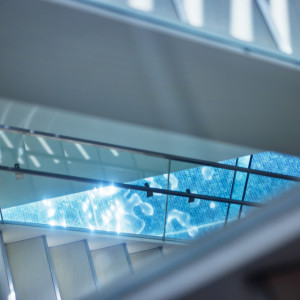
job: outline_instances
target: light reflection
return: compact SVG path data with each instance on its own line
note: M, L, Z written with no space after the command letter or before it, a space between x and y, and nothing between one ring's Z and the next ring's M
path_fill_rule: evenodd
M112 185L111 186L101 187L98 188L98 191L99 195L104 196L110 196L116 194L118 192L118 188Z
M173 174L171 173L169 177L169 182L171 191L172 190L176 190L178 187L178 181L177 177ZM168 174L165 174L163 175L165 179L168 179Z
M40 168L41 166L38 160L35 156L31 155L29 155L29 157L36 168Z
M51 220L47 223L51 226L55 226L56 224L57 223L53 220Z
M56 211L54 208L52 208L48 210L48 218L50 218L54 216Z
M37 137L38 140L47 153L51 155L54 155L54 153L44 138L40 137Z
M88 210L88 206L86 202L83 202L82 204L82 208L83 212L86 212Z
M24 151L22 147L18 147L18 159L17 157L18 163L19 163L23 165L25 164L25 163L22 157L24 153Z
M3 131L0 131L0 135L2 139L8 148L12 149L13 148L14 148L11 142L7 136Z
M42 200L43 205L46 206L50 206L51 205L51 201L49 200L43 199L45 200Z
M201 172L205 180L212 180L214 173L214 169L211 167L202 167Z
M149 186L152 188L155 188L162 189L162 186L154 180L154 177L151 177L143 179L147 182L149 182ZM153 193L153 195L161 195L158 193Z
M281 51L291 55L292 51L290 32L289 16L289 12L288 1L286 0L270 0L270 8L272 17L279 35L279 46Z
M16 300L16 296L15 292L11 292L8 296L8 300Z
M133 8L139 10L147 12L149 12L153 11L154 7L154 0L128 0L128 5Z
M210 208L213 209L215 209L216 205L214 202L211 202L210 204Z
M114 149L110 149L111 153L116 157L118 157L119 156L119 152L118 151Z
M174 209L168 214L166 231L169 233L169 232L173 232L174 235L175 233L176 235L177 231L173 229L175 229L174 225L174 221L178 222L184 229L184 232L187 232L190 237L194 237L198 232L198 231L197 227L193 226L191 226L191 219L189 214L185 212L180 211L176 209Z
M197 230L199 233L199 229L212 228L217 225L221 225L225 223L224 222L222 219L222 221L218 221L209 223L202 224L195 226L192 227L187 229L172 231L168 232L169 237L170 236L182 234L187 233L191 236L190 233L195 234L194 229L198 229ZM191 229L193 230L190 230Z
M75 145L78 150L84 158L84 159L89 160L90 160L90 157L86 151L81 144L75 143Z
M252 8L252 0L231 0L230 5L230 32L233 37L241 40L250 42L253 41L253 31Z
M23 148L22 147L18 147L18 156L23 156L24 152Z
M20 157L19 156L17 160L19 161L17 162L23 165L25 164L24 160Z
M203 0L182 0L182 4L185 11L187 20L190 25L197 27L202 27L204 23L204 15L203 4Z

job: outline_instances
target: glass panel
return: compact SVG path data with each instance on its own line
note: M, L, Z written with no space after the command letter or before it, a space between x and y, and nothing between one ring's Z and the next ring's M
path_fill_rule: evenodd
M251 168L259 170L288 175L295 176L300 176L300 157L293 156L279 153L271 152L264 152L253 155L252 163L251 164Z
M248 168L249 166L249 164L251 156L249 155L241 157L240 156L237 160L237 166L240 167Z
M247 173L241 172L236 172L236 174L233 189L232 195L231 199L240 200L242 200L245 186L246 179L247 177Z
M296 183L291 181L281 179L273 178L262 176L250 174L249 178L245 197L245 201L249 201L263 203L269 200L276 195L287 190L296 185Z
M230 223L234 221L238 220L240 208L240 205L234 204L229 204L229 210L228 214L227 223Z
M197 199L192 203L188 203L188 199L186 198L175 196L169 196L168 199L167 218L166 225L166 237L181 239L193 239L204 235L214 229L224 226L228 205L229 204L225 203L210 201Z
M53 226L72 227L113 232L157 236L162 236L165 211L166 195L155 194L147 199L146 192L122 189L114 186L99 187L94 185L29 175L24 175L24 179L16 180L14 173L4 172L0 172L0 180L4 183L1 190L1 195L0 204L2 208L2 213L4 221L12 221L24 223L30 223L43 224Z
M219 162L219 163L229 165L235 166L236 162L236 158L232 159L231 159Z
M185 192L188 188L193 193L214 196L218 197L229 198L231 190L234 171L210 167L202 166L197 165L178 161L172 161L171 164L170 185L170 189Z
M16 164L20 164L20 168L25 166L24 151L24 144L22 139L21 136L10 132L0 130L0 164L12 167Z
M26 135L22 135L14 134L18 135L23 142L25 151L24 154L24 159L25 163L24 168L41 171L51 172L69 175L67 162L66 161L61 142L57 140L41 137Z
M84 177L114 182L131 183L137 185L144 185L147 181L153 187L167 188L167 176L162 176L168 172L169 160L157 157L144 155L116 149L64 141L43 137L0 131L0 164L13 167L18 162L21 168L74 176Z

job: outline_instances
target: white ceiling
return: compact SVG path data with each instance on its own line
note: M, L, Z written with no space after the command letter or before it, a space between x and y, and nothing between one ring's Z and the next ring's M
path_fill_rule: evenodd
M6 0L1 2L0 17L0 96L8 98L88 115L95 117L118 121L199 138L236 144L261 149L268 149L300 155L300 143L298 129L300 125L299 113L300 109L300 74L298 69L286 66L255 57L250 54L226 49L192 38L146 25L139 25L124 18L116 18L103 12L99 13L63 5L48 1L26 0L28 1Z

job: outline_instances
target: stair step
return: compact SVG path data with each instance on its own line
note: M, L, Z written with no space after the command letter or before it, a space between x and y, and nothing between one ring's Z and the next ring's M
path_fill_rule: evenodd
M152 248L154 249L145 250L133 253L130 254L130 257L134 270L137 271L154 262L156 262L160 260L164 257L163 249L162 247Z
M127 276L133 272L132 265L128 253L126 244L121 244L114 246L93 250L91 252L92 257L95 268L99 281L101 288L105 287L104 288L114 281L125 276Z
M49 248L52 259L62 300L96 299L99 295L100 289L91 257L91 253L86 240L83 240Z
M56 277L54 272L50 255L47 243L45 236L43 236L11 243L6 245L7 256L11 271L14 286L17 299L20 300L30 300L34 299L53 300L55 299L60 300L60 295L57 284Z

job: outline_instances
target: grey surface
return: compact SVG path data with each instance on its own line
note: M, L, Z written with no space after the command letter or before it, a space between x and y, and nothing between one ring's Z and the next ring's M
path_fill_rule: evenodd
M300 144L298 129L300 125L299 113L300 75L299 69L291 68L255 57L247 51L232 51L205 43L201 39L186 37L181 34L168 32L147 25L137 26L132 22L108 17L94 9L80 10L69 6L76 6L75 1L64 1L69 7L45 1L30 0L26 1L6 0L1 2L0 19L0 38L1 42L0 55L0 95L10 98L111 119L216 140L265 149L300 154Z
M17 242L8 244L6 246L9 264L10 266L16 295L18 300L30 300L35 299L52 300L57 299L54 286L47 259L43 237L35 238Z
M6 249L3 241L2 232L0 232L0 299L8 299L9 295L14 292L12 282L12 280L8 263L7 258Z
M121 280L127 277L131 274L129 265L124 248L123 244L119 245L91 251L92 257L97 275L101 288L105 288L109 285L113 283L114 281Z
M130 254L130 258L134 269L136 271L143 269L145 267L150 266L148 265L159 263L162 258L163 258L162 249L160 248L153 248L155 249L151 249L138 252Z
M92 270L84 241L80 241L50 248L50 251L62 300L74 300L87 299L98 296L98 291L94 279Z

